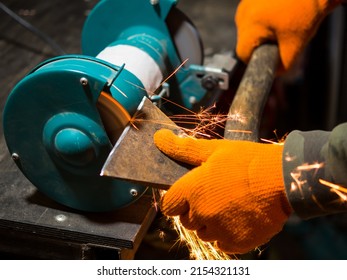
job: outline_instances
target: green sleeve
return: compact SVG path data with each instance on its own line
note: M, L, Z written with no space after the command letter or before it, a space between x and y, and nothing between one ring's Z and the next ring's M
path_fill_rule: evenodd
M347 212L347 122L334 128L331 132L323 131L312 131L306 132L298 131L294 131L289 134L284 145L283 158L283 170L284 180L287 197L293 209L297 215L304 219L336 213L343 212Z

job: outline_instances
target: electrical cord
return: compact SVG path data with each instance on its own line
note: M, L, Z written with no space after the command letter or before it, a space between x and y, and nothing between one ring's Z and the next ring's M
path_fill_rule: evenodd
M14 12L1 2L0 3L0 9L2 10L21 25L33 33L41 39L50 45L55 52L59 55L61 55L65 54L65 51L54 41L51 38L41 31L25 20Z

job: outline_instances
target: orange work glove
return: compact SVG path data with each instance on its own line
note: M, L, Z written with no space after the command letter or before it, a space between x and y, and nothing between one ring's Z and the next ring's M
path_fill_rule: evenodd
M252 53L255 48L264 43L273 42L277 42L279 49L281 61L280 72L288 70L293 64L296 58L302 51L313 36L318 28L320 23L329 12L336 6L342 2L342 0L250 0L241 0L240 4L238 5L235 18L238 35L237 41L236 52L239 58L245 62L248 63Z
M196 230L199 237L205 241L216 241L219 248L228 253L246 253L267 242L280 231L291 213L291 209L286 197L282 173L282 156L283 146L272 144L263 144L244 141L195 139L190 137L182 138L175 135L169 130L159 130L154 137L155 144L167 155L177 160L198 166L179 179L167 192L163 197L161 206L163 213L169 216L180 216L181 223L188 229Z

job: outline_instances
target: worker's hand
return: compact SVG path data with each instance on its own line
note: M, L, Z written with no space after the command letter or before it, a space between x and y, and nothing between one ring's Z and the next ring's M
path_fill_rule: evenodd
M205 241L216 241L220 249L228 253L246 253L265 243L281 230L291 211L285 192L282 174L282 146L273 144L263 144L243 141L194 139L189 137L182 138L175 135L169 130L160 130L154 135L155 144L167 155L177 160L198 166L186 174L173 185L164 196L162 200L162 212L169 216L180 216L181 223L188 229L196 230L199 237Z
M239 58L247 63L249 60L254 49L264 43L273 42L277 42L279 48L281 63L279 73L290 69L298 55L299 55L316 32L320 23L328 13L336 6L343 0L249 0L241 0L240 4L238 5L235 18L238 36L237 41L236 52Z

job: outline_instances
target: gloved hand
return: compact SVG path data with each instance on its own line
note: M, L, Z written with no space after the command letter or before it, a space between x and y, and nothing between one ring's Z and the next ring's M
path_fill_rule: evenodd
M169 216L180 216L181 223L188 229L196 230L199 237L205 241L216 241L219 248L228 253L246 253L265 243L281 230L291 212L291 208L286 197L282 174L282 146L273 144L263 144L243 141L195 139L190 137L182 138L175 135L169 130L159 130L154 137L155 143L160 150L176 160L198 166L179 179L168 191L162 199L162 212Z
M336 6L342 2L342 0L250 0L241 0L237 8L235 19L238 34L236 52L239 58L247 63L249 60L254 49L264 43L273 42L277 42L279 48L281 63L279 70L280 73L290 69L298 55L299 55L316 32L320 23L329 12Z

